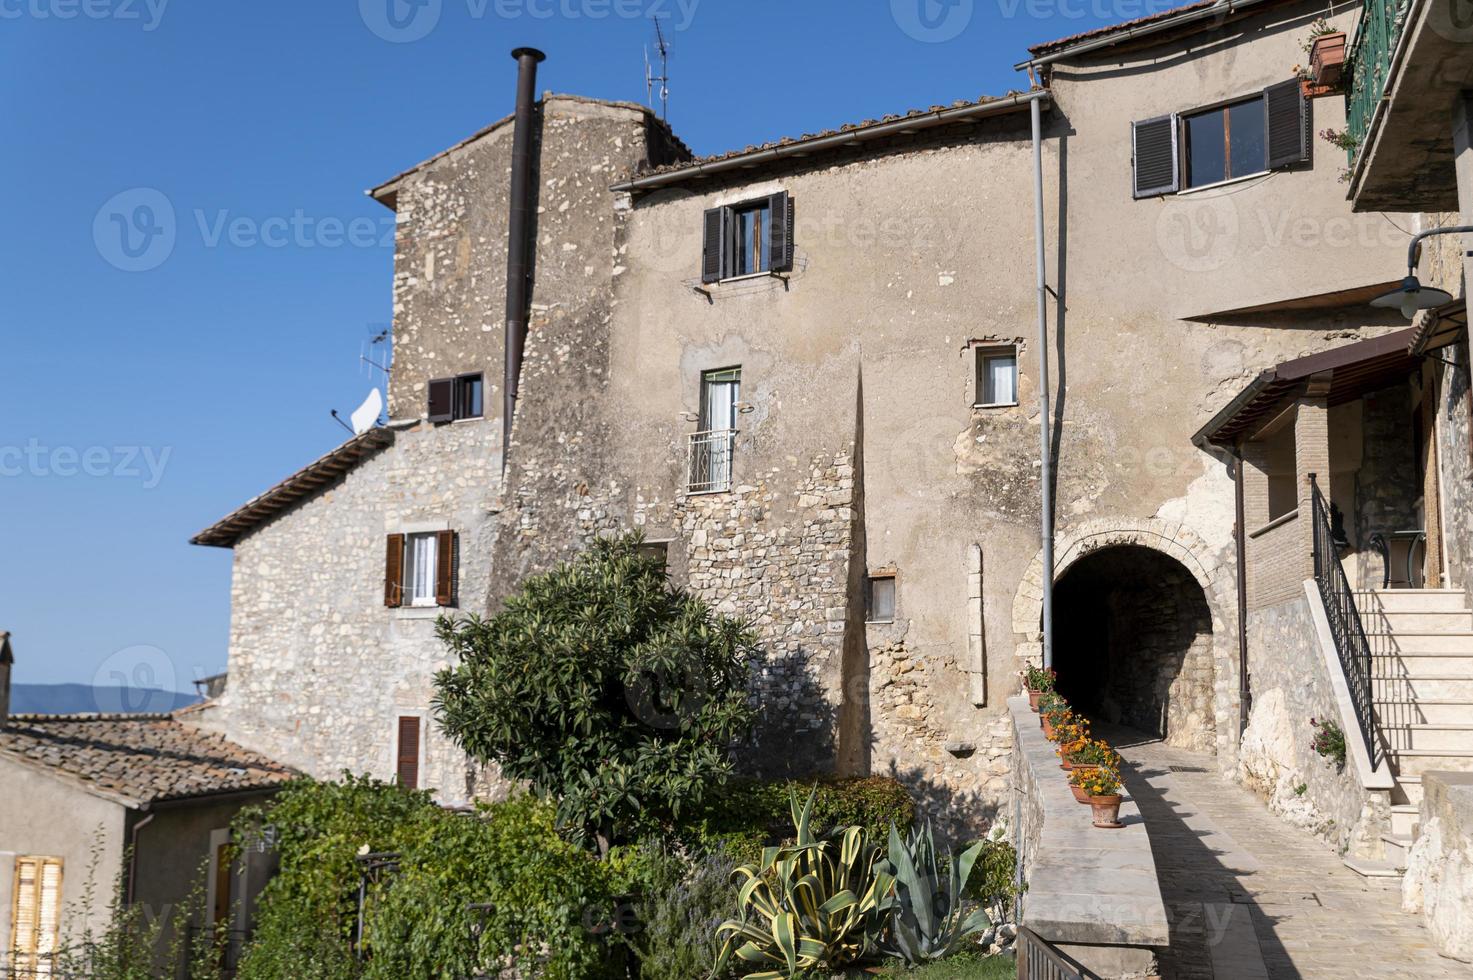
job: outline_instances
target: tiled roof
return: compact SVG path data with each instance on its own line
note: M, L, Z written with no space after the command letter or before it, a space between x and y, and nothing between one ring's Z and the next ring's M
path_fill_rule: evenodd
M1036 58L1091 40L1117 34L1122 35L1116 40L1122 42L1142 33L1152 33L1155 25L1181 15L1221 5L1221 13L1217 16L1195 19L1192 23L1180 26L1183 31L1194 31L1220 25L1228 20L1241 16L1251 9L1263 8L1288 3L1292 0L1239 0L1235 3L1230 0L1198 0L1145 16L1030 46L1028 50Z
M1097 28L1030 46L1028 50L1035 55L1043 54L1089 39L1127 30L1159 21L1186 12L1211 6L1219 0L1199 0L1145 16L1122 22Z
M0 756L52 771L60 777L80 784L84 789L131 806L274 787L296 776L295 771L212 733L194 729L166 715L89 715L12 715L0 730Z
M372 428L356 436L280 482L193 537L191 544L231 548L240 537L327 485L334 483L365 459L392 443L394 436L391 428Z
M1002 96L992 97L984 96L974 100L957 100L948 105L937 105L842 125L837 128L791 137L785 137L755 145L642 170L632 177L637 180L655 175L688 171L694 174L712 165L774 151L801 150L805 145L849 135L856 143L869 137L877 130L907 121L930 124L946 121L947 114L954 114L1012 100L1027 93L1013 91ZM1027 104L1019 104L1018 108L1025 109ZM625 185L615 184L616 189Z

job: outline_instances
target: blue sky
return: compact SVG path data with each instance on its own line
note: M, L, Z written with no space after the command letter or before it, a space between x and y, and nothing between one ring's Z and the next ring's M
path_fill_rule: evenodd
M1027 86L1011 68L1029 44L1162 9L1160 0L252 0L0 0L0 183L8 197L0 230L0 627L14 633L18 683L135 681L186 690L191 678L224 668L228 641L230 552L187 545L190 535L343 439L328 410L351 411L375 382L358 363L364 341L390 323L393 217L362 192L510 111L515 69L508 50L525 43L547 51L540 88L643 102L643 49L661 15L673 46L671 124L701 154L916 107ZM113 215L133 223L126 251Z

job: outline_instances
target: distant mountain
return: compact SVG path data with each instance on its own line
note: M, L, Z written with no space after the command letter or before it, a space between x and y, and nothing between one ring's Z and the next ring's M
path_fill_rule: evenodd
M64 683L60 684L14 684L11 688L10 714L142 713L165 713L200 701L196 695L154 689Z

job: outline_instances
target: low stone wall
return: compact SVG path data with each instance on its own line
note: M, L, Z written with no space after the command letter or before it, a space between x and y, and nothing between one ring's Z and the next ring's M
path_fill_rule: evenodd
M1026 887L1019 922L1104 978L1148 977L1156 974L1156 950L1169 944L1169 930L1147 829L1134 801L1127 797L1120 809L1121 830L1093 828L1090 808L1075 802L1052 745L1044 736L1024 696L1007 700L1014 730L1013 799L1017 823L1015 843L1022 857Z
M1421 912L1442 954L1464 961L1473 961L1473 772L1428 772L1423 775L1423 798L1420 809L1420 833L1410 852L1403 884L1403 907L1407 912Z

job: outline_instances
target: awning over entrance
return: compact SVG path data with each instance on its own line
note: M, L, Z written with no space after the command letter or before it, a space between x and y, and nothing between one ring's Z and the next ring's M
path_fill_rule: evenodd
M1262 373L1193 436L1193 443L1204 450L1210 446L1233 447L1239 439L1251 435L1264 424L1277 417L1287 405L1300 396L1311 381L1328 385L1328 405L1333 406L1349 402L1395 383L1415 371L1421 359L1412 353L1412 345L1418 334L1418 328L1408 328L1382 336L1280 363Z

